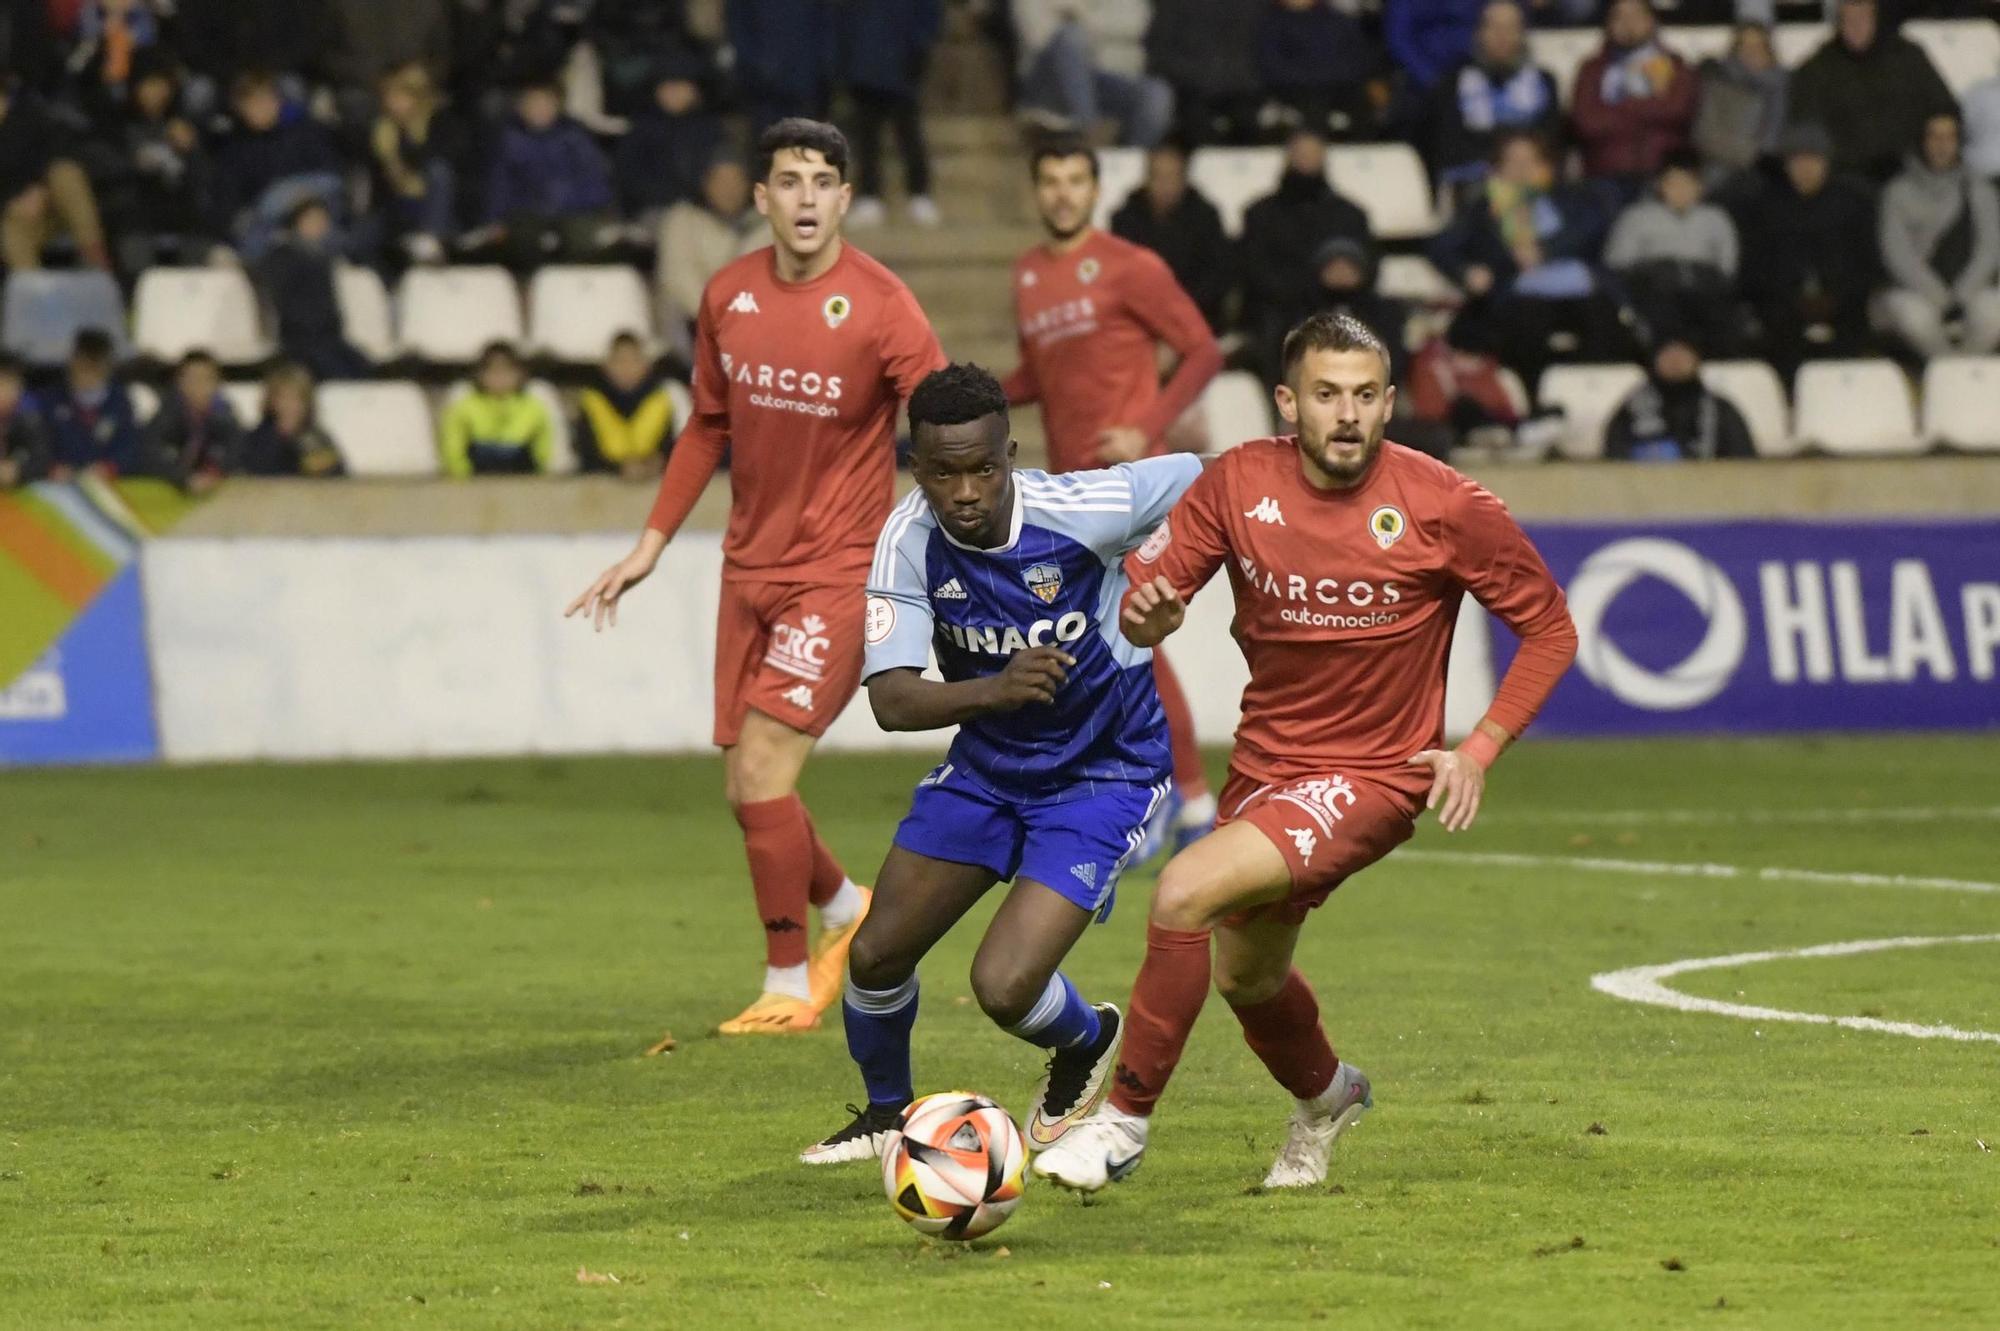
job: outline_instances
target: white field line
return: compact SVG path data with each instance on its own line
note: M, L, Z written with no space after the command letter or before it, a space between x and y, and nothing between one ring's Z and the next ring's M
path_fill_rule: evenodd
M1942 877L1826 871L1781 867L1756 867L1719 863L1639 860L1617 858L1516 853L1405 849L1395 852L1395 859L1470 866L1521 868L1553 868L1626 874L1803 883L1838 886L1868 886L2000 894L2000 883Z
M1631 826L1653 825L1863 825L1880 822L2000 821L2000 805L1978 806L1911 806L1779 809L1699 809L1681 808L1588 810L1534 809L1518 811L1497 811L1482 814L1482 822Z
M1594 989L1620 999L1682 1011L1715 1014L1756 1021L1814 1024L1914 1037L2000 1044L2000 1032L1967 1030L1946 1025L1928 1025L1857 1016L1843 1016L1768 1008L1692 996L1667 987L1662 981L1682 973L1752 964L1781 959L1839 957L1879 951L1951 944L2000 942L2000 934L1883 938L1683 960L1595 974L1590 981Z

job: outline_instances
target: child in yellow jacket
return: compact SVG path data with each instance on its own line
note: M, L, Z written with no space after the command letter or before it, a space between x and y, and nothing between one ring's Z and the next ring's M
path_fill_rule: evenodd
M545 403L527 391L525 365L511 346L504 342L494 342L483 349L476 367L472 390L451 403L442 415L440 445L442 460L447 474L458 478L487 474L547 472L553 451L553 423Z
M578 399L579 412L575 437L580 470L618 473L635 481L657 476L672 445L673 403L637 336L623 331L612 340L598 385L585 389Z

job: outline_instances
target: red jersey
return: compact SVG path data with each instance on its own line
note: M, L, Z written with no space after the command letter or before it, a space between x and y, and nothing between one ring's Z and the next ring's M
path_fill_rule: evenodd
M1282 782L1337 769L1367 775L1421 802L1433 773L1409 764L1411 756L1442 744L1447 660L1462 592L1468 592L1524 639L1487 717L1516 736L1526 727L1574 654L1576 640L1562 592L1528 538L1496 497L1451 467L1387 441L1365 478L1352 489L1321 491L1305 479L1294 438L1244 443L1211 464L1126 566L1133 583L1164 575L1186 600L1226 565L1236 602L1232 631L1250 667L1232 765L1263 782Z
M1079 247L1059 256L1038 245L1015 262L1014 285L1020 364L1004 383L1010 403L1040 402L1043 411L1051 472L1102 467L1095 439L1106 427L1129 426L1143 430L1155 454L1167 429L1223 365L1220 350L1200 311L1156 252L1102 231L1093 231ZM1181 357L1172 379L1161 388L1156 345L1163 341Z
M741 257L721 269L706 286L696 322L692 415L671 453L648 524L671 538L685 518L729 447L733 503L724 541L725 579L801 583L864 583L875 542L892 506L896 415L901 401L946 360L924 315L903 282L877 261L844 242L840 256L826 274L797 285L779 280L770 246Z

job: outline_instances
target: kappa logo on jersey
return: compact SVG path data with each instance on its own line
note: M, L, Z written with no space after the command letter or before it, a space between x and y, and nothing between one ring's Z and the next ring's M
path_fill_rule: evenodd
M1375 509L1369 516L1368 524L1371 535L1383 549L1387 549L1402 537L1406 528L1406 520L1400 510L1393 506L1384 505Z
M933 599L946 600L963 600L968 599L968 594L958 578L954 577L932 591Z
M1251 508L1244 513L1244 517L1270 525L1286 525L1280 507L1275 499L1267 495Z
M1080 640L1088 630L1089 618L1083 611L1072 611L1055 620L1038 620L1024 630L1017 626L967 626L938 621L936 633L964 651L989 655L1011 655L1026 648Z
M783 671L813 683L822 681L830 639L823 634L825 623L819 616L809 614L803 618L798 626L780 623L773 626L765 663Z
M782 695L785 700L793 705L809 712L813 710L813 693L810 687L802 684L793 688Z
M1302 864L1309 865L1317 844L1317 836L1308 828L1287 828L1287 833L1292 839Z
M852 302L845 294L834 294L828 298L823 306L822 313L829 328L836 329L848 318L852 311Z
M1140 561L1146 563L1156 562L1170 544L1172 539L1168 520L1164 519L1149 535L1138 549L1137 554Z
M896 623L896 612L893 602L883 597L871 596L867 598L865 618L865 642L870 645L877 645L888 640L892 634Z
M1094 257L1086 257L1078 264L1077 275L1079 281L1085 284L1093 283L1101 272L1101 263Z
M1070 870L1071 875L1086 886L1094 889L1097 885L1097 867L1095 863L1086 863L1073 866Z
M1345 777L1335 776L1330 778L1316 778L1295 783L1272 797L1274 801L1283 801L1304 810L1318 826L1322 835L1332 835L1334 824L1344 819L1344 809L1356 803L1357 795L1350 782ZM1302 856L1311 852L1302 847Z
M760 309L753 295L747 290L740 290L726 308L731 312L750 314L760 313Z
M1052 604L1060 594L1063 584L1063 576L1059 566L1047 563L1039 563L1027 569L1023 574L1024 580L1031 591L1044 603Z

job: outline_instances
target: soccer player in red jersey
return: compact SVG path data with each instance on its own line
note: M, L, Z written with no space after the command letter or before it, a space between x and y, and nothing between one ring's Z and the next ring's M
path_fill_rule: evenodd
M1330 1048L1311 988L1291 963L1301 923L1342 882L1407 840L1425 807L1451 832L1470 826L1481 804L1486 769L1531 720L1574 655L1576 639L1562 592L1525 535L1495 496L1447 466L1382 438L1394 401L1386 349L1375 334L1348 316L1315 315L1286 338L1277 405L1297 436L1246 442L1209 467L1129 562L1123 631L1136 646L1155 643L1181 626L1186 600L1226 565L1235 598L1234 634L1251 669L1218 829L1172 858L1160 876L1149 919L1147 950L1126 1020L1125 1044L1108 1103L1038 1158L1034 1171L1062 1185L1091 1192L1137 1167L1150 1120L1213 980L1242 1025L1246 1042L1298 1103L1266 1187L1308 1186L1324 1180L1334 1139L1371 1104L1369 1080ZM1469 592L1523 640L1477 730L1455 749L1442 748L1446 664L1461 593Z
M1003 382L1010 404L1041 403L1051 471L1058 473L1109 466L1164 452L1164 435L1222 367L1222 354L1203 316L1157 253L1092 226L1099 190L1098 161L1087 141L1066 136L1039 143L1030 159L1036 205L1047 239L1016 260L1013 285L1021 364ZM1189 703L1163 653L1153 653L1154 671L1173 746L1175 794L1168 820L1178 847L1213 825L1217 805L1205 778ZM1158 348L1163 343L1178 356L1178 366L1163 387L1160 381ZM1152 841L1137 858L1150 858Z
M619 598L653 571L729 447L732 493L717 636L714 741L724 751L726 795L743 832L758 913L765 930L767 965L761 996L720 1028L723 1034L781 1034L811 1029L841 994L847 950L867 901L819 838L795 787L811 749L857 690L864 651L865 581L893 497L894 435L899 404L946 358L910 291L887 268L843 241L839 230L852 198L846 139L829 123L787 118L763 132L754 202L770 222L775 243L724 266L708 284L696 319L693 415L673 450L649 519L633 552L601 574L566 611L614 627ZM821 934L809 950L805 921L809 902L820 910Z

